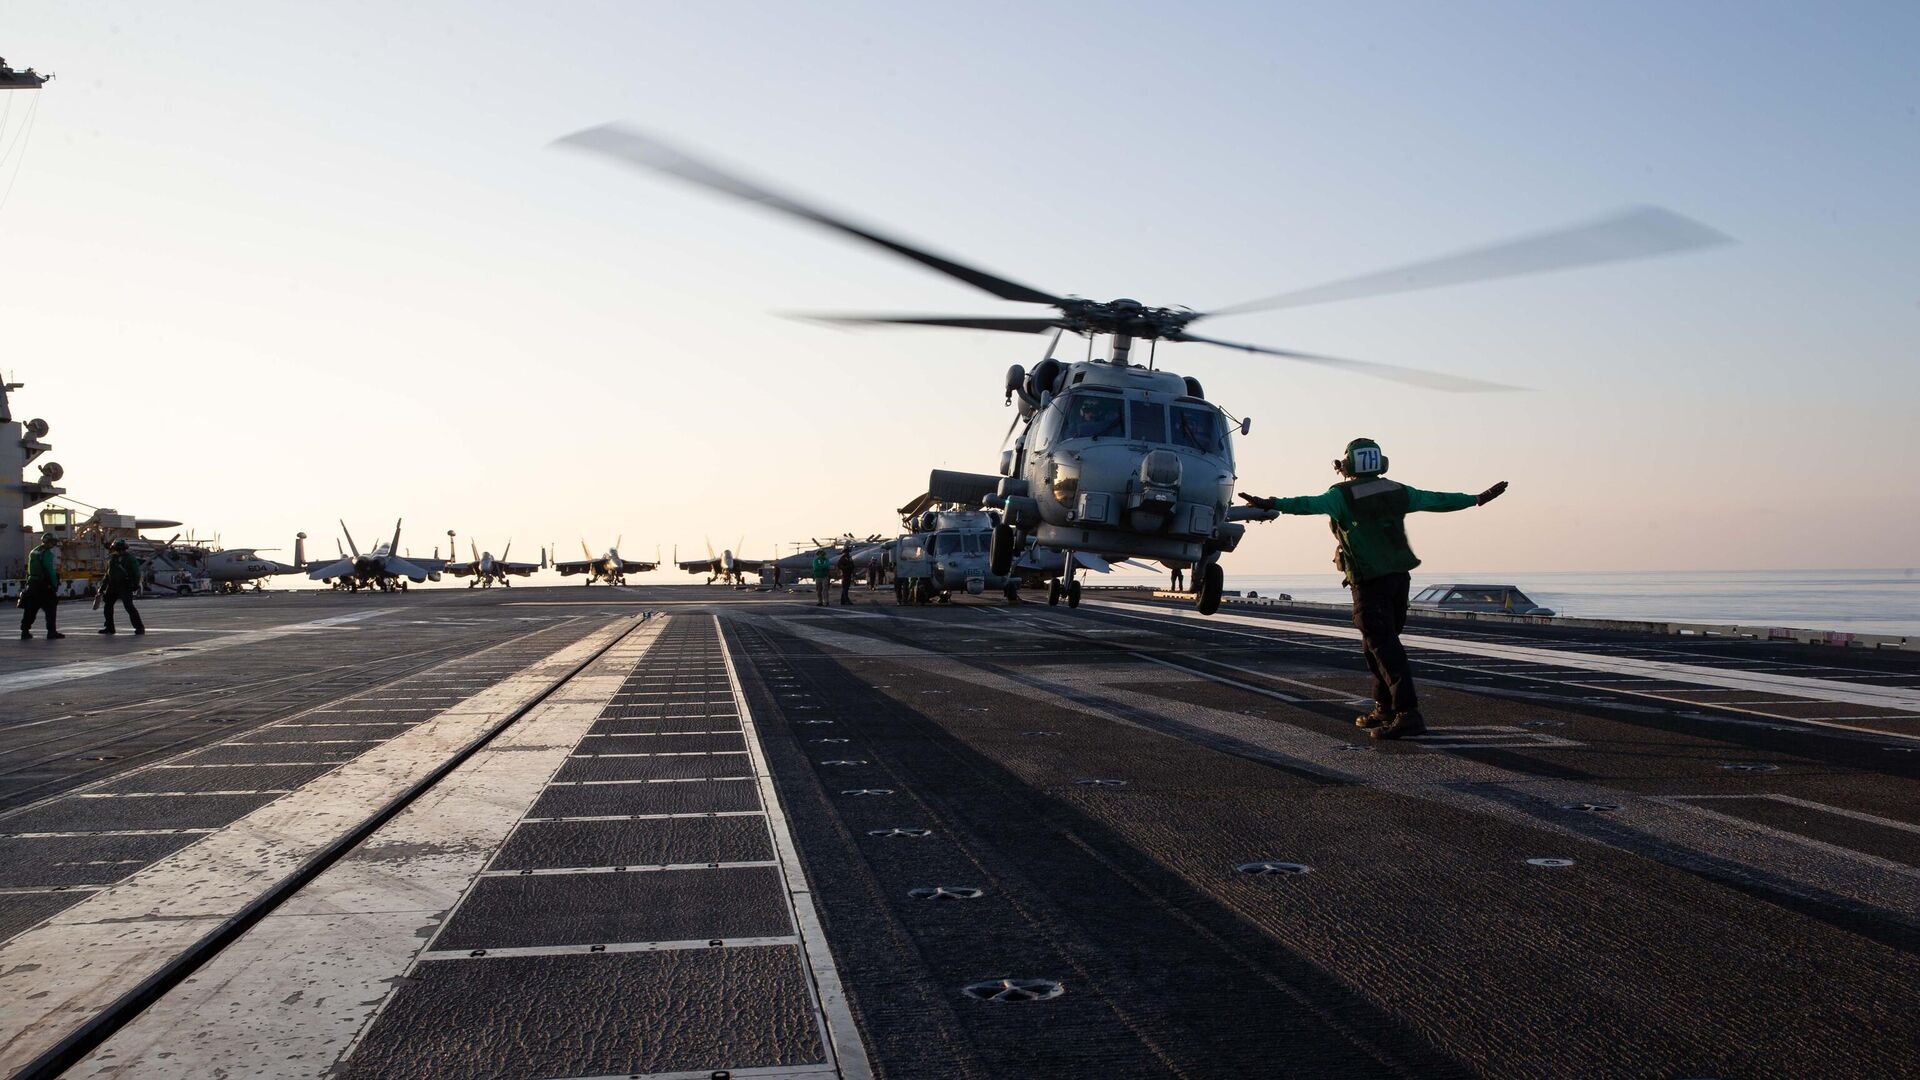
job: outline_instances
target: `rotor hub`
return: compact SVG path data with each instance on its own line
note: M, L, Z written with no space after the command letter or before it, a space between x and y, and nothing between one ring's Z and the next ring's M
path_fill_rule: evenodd
M1128 297L1102 302L1069 296L1061 301L1061 324L1070 331L1081 334L1110 334L1150 340L1177 335L1200 314L1184 308L1150 307Z

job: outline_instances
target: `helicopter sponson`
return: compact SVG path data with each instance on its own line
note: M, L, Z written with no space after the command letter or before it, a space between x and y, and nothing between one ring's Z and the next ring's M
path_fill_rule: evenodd
M1236 425L1205 396L1199 381L1170 372L1114 362L1063 363L1049 357L1029 372L1017 365L1007 373L1007 398L1018 398L1025 429L1002 458L991 501L1004 509L1010 530L1050 548L1154 559L1179 565L1206 564L1236 547L1245 531L1239 519L1268 515L1237 513L1232 505L1236 476L1230 435Z

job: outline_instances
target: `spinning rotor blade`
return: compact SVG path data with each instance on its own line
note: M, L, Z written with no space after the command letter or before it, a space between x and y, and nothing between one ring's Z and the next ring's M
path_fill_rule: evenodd
M1061 298L987 273L865 229L739 178L684 154L656 140L618 125L599 125L558 139L555 144L596 151L630 164L656 171L797 217L884 248L1006 300L1057 305Z
M1459 393L1525 390L1525 388L1373 362L1345 359L1196 336L1184 332L1166 338L1170 341L1206 343L1253 353L1276 356L1312 364L1338 368L1423 388Z
M1379 272L1216 309L1202 317L1240 314L1563 270L1617 261L1656 256L1733 242L1731 236L1664 208L1642 205L1584 224L1537 234Z
M1041 317L910 316L814 314L801 314L793 317L808 321L844 325L903 325L964 328L1022 333L1041 333L1061 326L1057 319Z

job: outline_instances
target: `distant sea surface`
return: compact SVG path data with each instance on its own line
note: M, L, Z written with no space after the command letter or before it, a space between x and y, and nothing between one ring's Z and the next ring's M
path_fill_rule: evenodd
M1920 636L1920 569L1887 570L1698 571L1680 572L1522 572L1481 571L1437 574L1415 572L1414 589L1445 583L1513 584L1538 603L1568 616L1750 624L1914 636ZM1227 588L1268 594L1284 592L1299 600L1346 603L1350 598L1334 574L1234 576L1229 561ZM1167 580L1131 573L1089 577L1100 584Z

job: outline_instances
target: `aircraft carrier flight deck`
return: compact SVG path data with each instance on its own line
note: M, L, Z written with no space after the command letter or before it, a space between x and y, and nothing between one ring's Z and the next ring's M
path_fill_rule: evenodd
M1383 744L1352 724L1369 685L1350 624L1337 616L1230 605L1211 619L1142 591L1090 591L1079 609L959 597L951 606L897 607L890 593L856 590L856 605L816 607L811 593L690 587L522 588L367 595L288 592L150 603L148 635L23 641L0 656L0 1077L515 1077L1888 1077L1920 1074L1920 654L1906 651L1413 620L1407 631L1430 733Z

